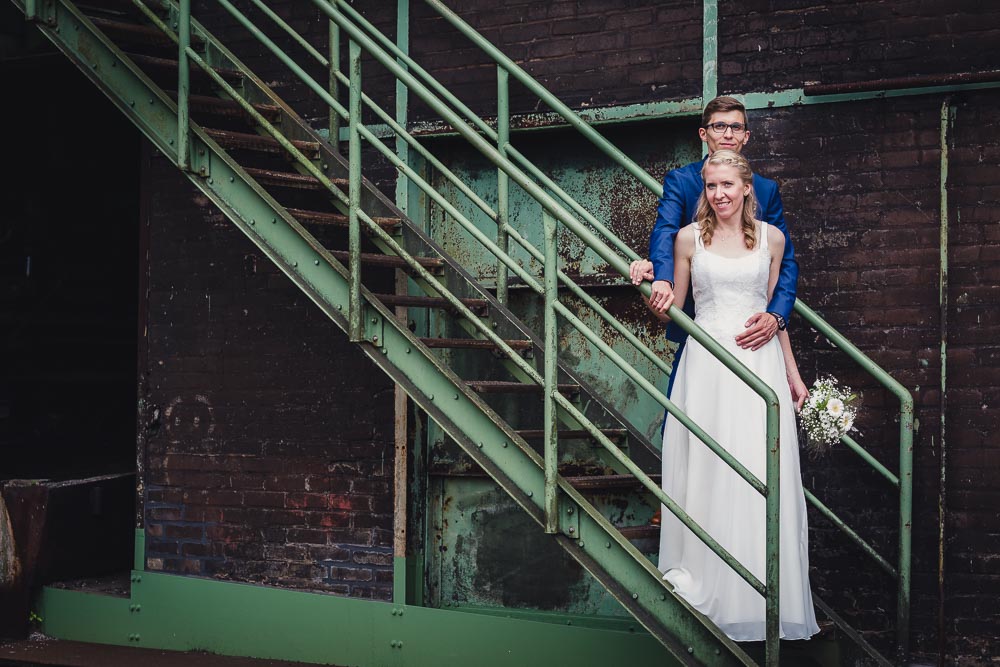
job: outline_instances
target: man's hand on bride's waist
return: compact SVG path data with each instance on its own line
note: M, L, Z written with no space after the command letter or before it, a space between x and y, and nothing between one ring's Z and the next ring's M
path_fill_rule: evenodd
M766 312L760 312L751 316L745 323L746 330L740 334L736 336L736 342L741 348L755 351L771 340L776 334L778 330L778 322L774 316Z

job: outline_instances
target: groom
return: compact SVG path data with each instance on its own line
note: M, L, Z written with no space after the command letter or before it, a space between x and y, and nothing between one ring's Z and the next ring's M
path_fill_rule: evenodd
M639 285L644 279L653 281L649 305L656 313L664 313L674 302L673 286L674 268L673 254L674 240L680 228L691 223L704 185L701 175L703 160L669 171L664 178L663 193L658 205L657 218L650 239L650 260L636 260L631 264L630 273L633 283ZM766 311L752 315L745 324L746 330L735 339L745 349L757 350L785 328L795 301L798 267L783 214L783 207L777 183L755 173L753 177L755 193L760 207L758 217L782 231L786 240L778 281ZM699 135L711 154L721 148L740 152L750 138L744 105L733 97L721 96L710 101L704 109ZM688 335L675 323L671 321L667 328L667 339L679 343L673 366L675 370ZM688 297L683 310L693 318L694 308L693 299ZM668 396L675 376L672 371L668 387Z

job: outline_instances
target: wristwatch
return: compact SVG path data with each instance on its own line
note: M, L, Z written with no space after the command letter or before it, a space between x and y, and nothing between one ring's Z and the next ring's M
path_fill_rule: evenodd
M785 319L780 314L773 312L768 311L768 314L772 315L775 319L778 326L778 330L785 331L787 325Z

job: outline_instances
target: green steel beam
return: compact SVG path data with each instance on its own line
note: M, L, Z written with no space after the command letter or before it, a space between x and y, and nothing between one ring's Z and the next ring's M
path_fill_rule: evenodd
M409 0L397 0L396 41L397 47L404 53L409 53L410 19L409 11L410 7ZM395 94L395 122L404 127L408 124L409 91L404 83L397 79ZM395 198L397 207L404 213L408 212L408 194L410 190L407 178L397 171ZM405 163L409 164L409 145L403 137L397 135L395 139L397 156ZM399 63L401 67L406 68L406 63L400 59Z
M508 618L482 613L417 607L190 577L138 571L134 572L130 599L45 587L36 605L46 634L64 639L182 651L203 650L218 654L372 667L397 664L413 667L474 664L480 667L546 667L571 661L580 667L606 667L625 655L637 664L680 666L648 633L628 630L619 622L580 624L539 617Z
M703 0L703 36L702 43L703 51L702 98L703 102L714 99L718 93L718 7L717 0ZM707 153L707 144L703 144L703 151Z

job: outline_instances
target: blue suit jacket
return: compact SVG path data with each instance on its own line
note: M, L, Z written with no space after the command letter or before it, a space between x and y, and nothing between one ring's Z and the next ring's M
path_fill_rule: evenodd
M651 234L649 256L653 264L654 280L674 281L674 240L680 228L691 223L696 211L698 200L704 188L701 172L704 161L698 161L668 172L664 178L663 193L658 206L657 219ZM783 214L783 207L777 183L754 173L753 181L755 193L759 203L758 218L780 229L785 237L785 248L777 284L767 310L781 315L788 322L795 302L798 273L798 266ZM667 328L667 336L669 340L680 342L686 337L686 333L672 321ZM694 313L694 304L690 290L683 310L691 317Z

